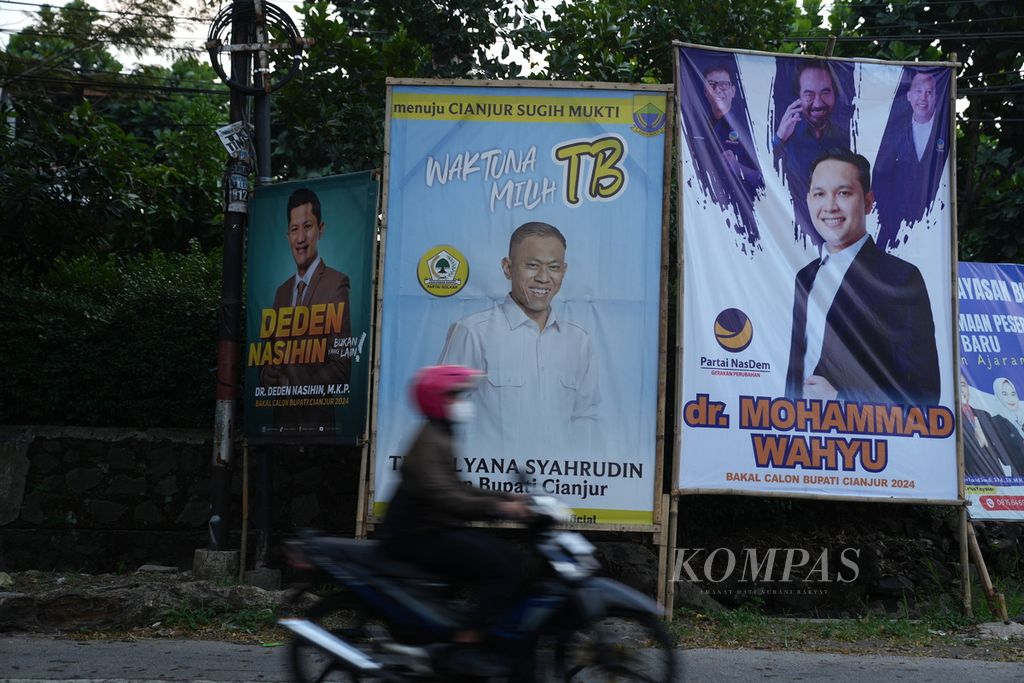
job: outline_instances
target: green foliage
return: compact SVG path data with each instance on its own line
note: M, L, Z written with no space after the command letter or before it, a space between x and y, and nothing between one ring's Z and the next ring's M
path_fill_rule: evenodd
M669 0L641 3L624 0L601 0L578 2L564 1L553 7L544 19L530 19L522 29L512 31L511 39L534 53L546 55L547 69L537 76L569 80L671 83L673 78L673 55L669 43L674 40L700 44L749 49L764 49L787 34L796 18L796 3L792 0L746 0L739 2L698 3Z
M43 273L56 258L96 253L139 254L153 248L180 250L194 237L209 247L220 242L221 184L225 155L215 134L215 126L226 123L227 89L223 98L197 97L191 91L217 88L211 67L191 58L178 60L169 68L146 67L132 75L121 75L121 65L109 53L106 42L115 36L134 45L159 33L161 20L131 24L132 15L116 18L90 11L78 0L63 10L42 9L37 24L12 37L7 50L0 57L8 103L0 107L0 213L8 218L0 224L0 238L6 243L0 262L5 271ZM147 11L155 12L166 4L146 5Z
M217 305L220 289L220 252L205 254L194 244L185 255L155 251L145 256L126 258L83 256L59 261L41 283L27 287L25 279L9 277L0 282L0 317L6 321L0 351L8 367L4 391L0 397L0 423L138 427L201 427L212 422L214 384L212 370L215 364Z
M321 0L302 4L303 34L315 42L305 54L300 76L274 96L274 169L283 177L311 177L378 167L382 164L385 87L386 77L447 78L507 78L518 74L519 67L490 55L489 50L503 39L508 28L523 24L522 9L500 0L448 0L426 3L416 0L364 0L337 4Z
M1024 118L1024 103L1020 96L1024 89L1024 58L1018 38L1007 36L1024 31L1024 17L1017 2L983 2L931 3L921 0L880 3L875 0L857 0L833 5L829 15L829 27L800 34L820 37L829 33L848 38L871 38L838 42L836 56L859 56L898 60L945 60L954 55L961 64L957 80L957 95L970 103L957 114L957 217L961 260L1020 262L1024 257L1024 240L1017 229L1024 214L1024 129L1019 124Z

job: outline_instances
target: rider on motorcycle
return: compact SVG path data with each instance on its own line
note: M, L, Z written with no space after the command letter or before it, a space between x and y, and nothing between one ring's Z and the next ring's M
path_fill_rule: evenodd
M527 500L520 496L477 489L460 479L455 469L456 452L453 430L454 424L469 421L474 417L474 406L467 397L481 371L461 366L433 366L419 370L411 386L414 401L426 420L403 459L400 483L389 505L383 528L383 550L394 558L414 563L438 575L473 582L479 587L466 619L466 626L451 637L463 670L482 666L475 648L486 630L514 601L522 587L525 561L519 550L512 544L467 526L467 522L490 519L524 520L530 516Z

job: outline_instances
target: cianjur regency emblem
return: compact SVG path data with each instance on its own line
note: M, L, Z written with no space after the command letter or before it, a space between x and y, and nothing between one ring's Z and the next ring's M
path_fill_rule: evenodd
M429 294L440 297L445 297L453 295L462 289L468 281L469 269L468 262L461 252L449 245L441 245L429 249L419 260L417 271L419 283Z

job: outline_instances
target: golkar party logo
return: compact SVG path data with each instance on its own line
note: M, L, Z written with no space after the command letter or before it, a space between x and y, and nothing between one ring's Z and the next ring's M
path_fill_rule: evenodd
M665 103L666 99L664 95L633 95L633 123L632 130L644 136L655 136L663 131L666 121Z
M460 291L468 281L469 269L468 262L461 252L449 245L441 245L429 249L419 260L417 271L418 281L427 292L435 296L442 297L450 296Z

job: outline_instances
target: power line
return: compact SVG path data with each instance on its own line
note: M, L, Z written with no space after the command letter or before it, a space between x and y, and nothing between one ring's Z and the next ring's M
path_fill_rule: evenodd
M171 45L160 43L151 43L143 40L124 38L116 38L109 36L91 36L87 39L95 43L104 43L118 46L127 45L135 46L153 50L170 50L186 52L203 53L207 52L206 48ZM42 37L59 38L67 40L81 39L80 37L70 36L66 34L5 29L0 28L0 33L30 37ZM173 36L168 39L174 40L200 42L194 37L179 37Z
M991 17L975 19L971 19L947 21L938 21L927 23L917 22L913 22L886 24L862 24L851 27L856 30L879 29L912 28L919 27L922 29L932 28L941 26L962 25L971 25L990 22L1010 22L1024 18L1020 16L1011 16L1009 17Z
M841 42L864 41L905 40L907 41L924 40L931 42L941 39L951 40L966 39L987 40L1005 38L1019 38L1024 37L1024 31L1006 31L1004 32L978 33L969 34L965 33L946 33L931 35L914 34L896 35L850 36L837 36L836 41ZM830 40L830 36L802 35L784 37L782 41L815 42L825 42Z
M113 10L105 10L88 7L57 7L50 5L26 2L19 0L0 0L0 4L14 5L40 8L33 11L26 10L26 13L42 14L44 7L48 7L55 14L67 11L94 14L108 14L118 16L136 16L160 19L167 19L200 22L209 22L211 18L158 14L140 12Z
M907 7L915 7L922 8L934 6L949 5L978 5L977 0L922 0L920 4L914 5L906 4L900 6ZM879 7L891 5L892 0L880 0L877 2L833 2L832 7L847 7L857 9L862 9L870 7ZM995 4L1003 2L1019 2L1019 0L985 0L986 4Z
M212 77L208 80L192 78L184 78L173 75L146 74L143 70L132 72L124 72L84 67L74 67L57 64L51 64L44 60L20 59L20 63L36 68L40 66L51 66L51 71L72 72L83 76L87 76L96 74L109 75L130 79L144 79L172 83L192 83L206 85L215 85L219 82L216 77Z
M24 29L0 29L0 33L15 34L25 37L49 37L62 38L71 40L82 37L67 33L36 31L31 28ZM113 42L130 44L130 40L117 38L109 36L89 36L88 39L103 42ZM183 40L199 42L201 39L194 36L153 36L173 40Z
M211 95L222 97L226 94L224 90L219 90L174 86L159 86L111 81L90 81L52 76L34 75L19 79L23 81L59 84L100 89L106 88L165 93L181 93Z

